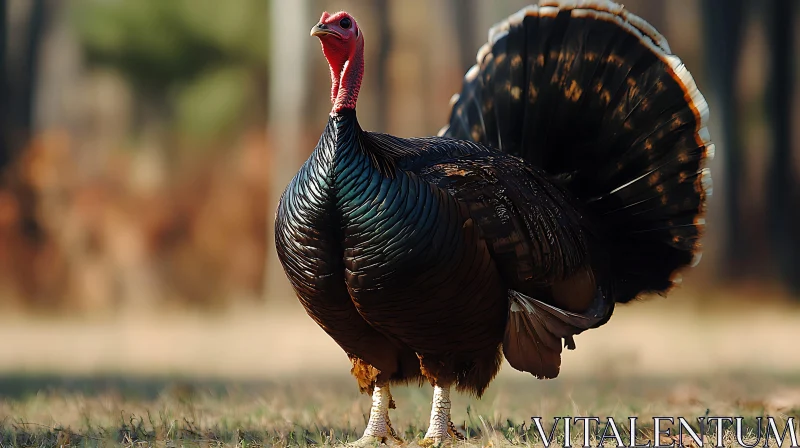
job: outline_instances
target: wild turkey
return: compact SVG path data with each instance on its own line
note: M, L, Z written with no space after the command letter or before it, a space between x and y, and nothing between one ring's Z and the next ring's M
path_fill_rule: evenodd
M615 304L627 302L646 293L666 293L674 283L678 269L696 262L710 177L704 164L714 152L706 129L707 105L685 67L670 51L665 39L641 19L608 1L546 1L524 9L494 27L465 78L461 94L454 96L450 122L437 137L407 139L361 130L354 112L364 69L364 35L353 17L346 12L324 13L310 33L319 38L331 70L333 111L315 150L284 192L276 216L276 246L283 267L307 313L346 351L361 390L374 396L369 422L359 445L396 439L387 410L393 406L389 384L428 381L435 387L431 417L423 446L459 436L450 420L450 387L480 396L497 373L504 355L512 367L548 379L559 374L562 345L574 349L573 335L608 322Z

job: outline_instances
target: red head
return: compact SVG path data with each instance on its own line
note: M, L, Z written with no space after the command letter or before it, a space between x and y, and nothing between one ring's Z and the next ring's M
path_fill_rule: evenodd
M333 105L332 113L336 113L346 108L355 108L363 74L363 58L364 44L363 35L353 17L343 10L332 15L326 12L322 14L318 24L312 28L311 35L319 38L321 43L323 52L330 66L332 83L331 98Z

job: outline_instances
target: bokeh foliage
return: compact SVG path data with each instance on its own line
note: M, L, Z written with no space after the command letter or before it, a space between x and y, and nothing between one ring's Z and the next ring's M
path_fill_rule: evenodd
M268 33L266 27L268 4L265 0L238 0L222 4L214 0L142 0L130 1L80 0L72 4L71 16L89 64L112 67L122 73L135 90L167 106L168 111L173 114L176 130L184 134L202 138L216 138L232 132L247 110L258 105L268 71Z

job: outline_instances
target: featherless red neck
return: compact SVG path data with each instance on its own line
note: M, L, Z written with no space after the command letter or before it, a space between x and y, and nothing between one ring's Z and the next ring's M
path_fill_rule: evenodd
M326 12L322 14L319 23L312 28L311 35L319 38L321 43L323 52L329 64L332 84L331 93L331 99L333 106L331 113L333 115L338 113L345 109L355 109L364 71L364 39L354 18L343 10L332 15Z

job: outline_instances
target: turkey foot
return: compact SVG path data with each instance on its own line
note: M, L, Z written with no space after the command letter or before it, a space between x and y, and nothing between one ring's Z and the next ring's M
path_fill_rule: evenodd
M450 418L451 403L450 398L450 386L444 387L437 385L434 388L432 408L429 427L423 440L419 442L419 445L424 448L442 444L443 442L455 440L465 440L465 437L457 431Z
M363 436L355 442L347 445L351 447L367 447L378 446L384 443L388 444L393 443L402 443L402 440L397 436L395 431L391 425L388 412L389 408L394 408L394 403L392 399L388 384L381 386L375 385L372 397L373 401L370 412L369 420Z

